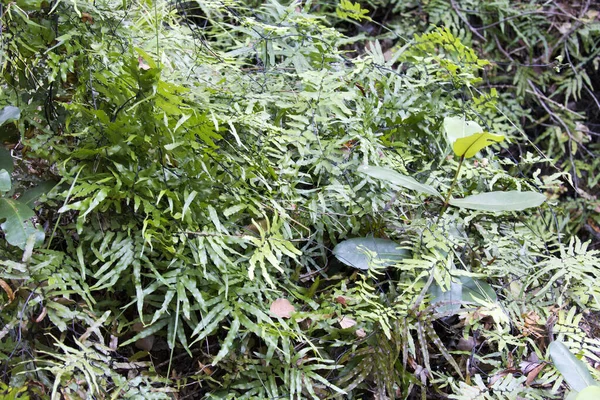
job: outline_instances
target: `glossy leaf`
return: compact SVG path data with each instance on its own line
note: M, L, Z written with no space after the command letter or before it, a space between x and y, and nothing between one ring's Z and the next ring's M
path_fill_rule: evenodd
M436 309L441 312L456 311L461 308L461 303L476 303L484 301L487 302L497 302L497 295L490 285L480 280L465 276L461 277L452 281L451 286L449 290L443 291L437 284L433 283L429 291L432 296L432 304L438 303Z
M436 189L429 185L421 183L411 177L399 173L393 170L387 168L375 166L360 166L357 171L365 174L377 179L383 180L396 185L423 193L436 196L442 198L441 194Z
M462 285L462 297L463 301L470 302L475 302L475 303L483 301L486 302L497 302L497 297L496 293L492 287L484 281L465 276L460 278L460 281Z
M9 173L9 172L4 169L0 169L0 192L6 192L10 191L11 187L11 177Z
M0 169L3 169L10 173L14 172L13 171L13 160L10 151L4 147L0 145Z
M17 120L20 118L20 110L18 107L12 106L7 106L0 110L0 126L4 125L5 123Z
M464 117L446 117L443 124L447 139L450 145L453 145L458 139L470 136L478 133L482 133L483 129L480 125L473 121L466 121Z
M565 380L573 390L580 392L584 390L587 386L595 385L596 381L592 377L586 364L575 356L562 342L555 340L549 344L549 353L555 367L563 376Z
M453 150L456 156L468 158L475 156L482 149L495 143L501 142L505 139L503 135L492 134L488 132L483 132L455 140L453 146Z
M372 266L380 266L384 267L396 264L400 260L411 257L410 251L405 249L401 249L397 243L391 240L371 237L355 238L346 240L340 243L332 250L337 259L347 265L363 270L367 270Z
M36 243L43 243L44 233L39 229L37 229L29 219L34 217L35 213L31 209L21 202L10 199L0 198L0 220L5 220L0 226L4 232L6 239L11 245L24 249L27 242L28 237L32 235L36 235Z
M594 385L587 387L581 391L580 391L576 397L576 400L596 400L600 399L600 386Z
M546 199L545 195L535 192L503 191L495 191L493 192L483 193L466 197L461 199L451 199L448 204L458 207L467 209L493 212L510 211L518 211L533 207L539 207Z
M39 183L35 186L30 188L23 192L19 198L19 201L32 207L36 201L43 195L47 194L51 190L57 185L57 181L47 181Z

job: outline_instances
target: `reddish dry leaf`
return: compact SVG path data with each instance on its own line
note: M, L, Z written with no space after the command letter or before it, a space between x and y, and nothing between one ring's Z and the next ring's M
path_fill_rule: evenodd
M342 329L350 328L351 327L355 325L356 325L357 322L349 317L343 316L341 320L338 322Z
M540 363L539 365L534 368L527 374L526 385L529 386L532 384L546 364L544 363Z
M213 374L213 373L212 369L208 366L199 361L198 362L198 363L200 370L199 372L204 373L209 376Z
M282 298L278 298L271 304L270 308L270 312L276 316L282 318L290 318L292 314L295 310L294 306L286 299Z
M155 340L155 336L153 335L149 335L149 336L142 338L138 339L135 343L135 345L138 349L143 350L147 352L150 352L153 347Z
M335 299L336 302L344 306L347 306L347 298L343 296L337 296Z
M91 26L94 22L93 17L88 13L84 12L81 13L81 18L82 22L87 23L89 23Z
M471 336L470 336L466 338L462 337L461 337L458 342L456 346L457 350L466 351L471 351L476 347L477 343L473 337Z

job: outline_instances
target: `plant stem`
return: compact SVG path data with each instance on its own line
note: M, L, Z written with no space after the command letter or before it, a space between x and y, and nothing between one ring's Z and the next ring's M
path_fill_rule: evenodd
M465 156L464 158L464 154L462 157L461 155L459 162L454 178L448 191L445 197L443 206L441 211L437 219L436 224L440 219L445 212L448 207L450 198L457 181Z

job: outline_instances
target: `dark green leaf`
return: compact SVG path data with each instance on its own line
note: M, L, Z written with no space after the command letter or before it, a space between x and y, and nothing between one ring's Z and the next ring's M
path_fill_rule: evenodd
M339 260L345 264L362 270L366 270L373 266L388 266L396 264L400 260L411 257L410 251L399 248L400 246L392 240L369 237L363 238L355 238L343 241L333 248L333 253Z
M24 191L19 198L19 201L29 206L33 206L33 205L42 195L46 194L51 190L57 185L57 181L46 181L40 183L37 185Z
M4 169L10 173L14 172L13 171L13 160L10 151L4 147L0 145L0 169Z
M14 246L24 249L29 236L36 235L36 241L38 244L43 241L44 235L43 231L37 229L29 219L34 217L35 213L31 209L21 202L10 199L0 198L0 220L5 220L0 226L4 232L7 242Z
M20 119L20 109L17 107L11 106L7 106L0 110L0 126L4 125L5 123Z
M11 187L11 177L9 173L9 172L4 169L0 169L0 192L6 192L10 191Z

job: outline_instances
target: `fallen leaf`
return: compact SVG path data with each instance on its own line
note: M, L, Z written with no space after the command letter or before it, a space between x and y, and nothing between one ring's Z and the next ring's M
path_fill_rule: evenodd
M87 23L89 23L91 26L94 22L93 17L88 13L84 12L81 13L81 18L82 22Z
M9 284L5 281L1 279L0 280L0 286L6 293L8 297L9 303L13 301L15 297L12 289Z
M472 351L475 347L477 344L476 340L471 336L467 338L461 337L458 342L456 346L457 350L466 351Z
M546 365L547 364L543 362L536 365L535 363L531 363L528 365L524 367L525 363L521 363L522 368L522 372L527 374L526 385L529 386L534 382L538 375L541 371ZM524 371L529 371L527 372Z
M336 302L344 306L347 306L347 298L343 296L337 296L335 299Z
M339 324L343 330L344 329L349 328L355 325L356 325L357 322L349 317L343 316L341 320L340 319Z
M154 335L149 335L149 336L142 338L138 339L135 343L135 345L138 349L143 350L149 352L151 351L154 345L155 339Z
M202 363L203 362L198 361L198 363L200 370L199 372L202 372L209 376L212 375L213 372L212 369Z
M282 318L290 318L292 314L295 310L294 306L286 299L282 298L278 298L271 304L270 308L270 312L276 316Z

